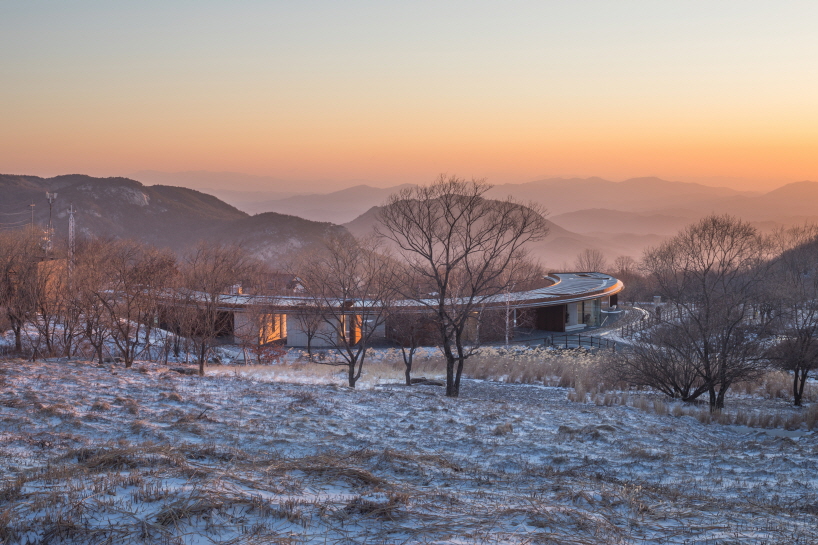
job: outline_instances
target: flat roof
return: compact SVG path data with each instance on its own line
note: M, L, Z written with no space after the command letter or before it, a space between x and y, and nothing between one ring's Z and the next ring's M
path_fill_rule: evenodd
M553 305L598 298L602 296L610 296L623 290L624 284L613 276L597 272L550 273L545 278L551 281L550 285L530 290L498 294L481 300L481 303L490 306L510 306L514 308L522 308ZM283 310L294 310L309 306L310 297L285 295L277 296L244 295L224 295L220 297L220 302L223 307L242 307L262 304ZM408 308L426 306L413 300L397 301L397 306ZM352 308L370 306L372 302L365 300L359 300L354 302ZM344 302L339 299L336 303L340 306ZM429 298L428 305L433 302Z

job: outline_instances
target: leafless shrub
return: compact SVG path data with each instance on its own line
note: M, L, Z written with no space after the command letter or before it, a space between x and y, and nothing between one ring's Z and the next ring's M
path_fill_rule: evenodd
M673 457L670 453L657 449L649 449L641 447L631 447L627 452L629 456L639 459L650 460L668 460Z
M187 497L173 502L162 508L155 518L156 523L162 526L177 526L188 519L201 516L218 510L222 508L224 503L219 501L218 497L211 494L206 494L198 491Z
M391 494L383 498L370 498L361 496L357 496L348 502L342 511L346 515L361 515L366 518L372 518L388 520L396 520L399 515L398 510L400 506L405 504L407 500L407 495L395 495Z
M500 436L509 434L513 432L513 425L509 422L496 426L493 431L492 434L496 436Z
M177 402L181 402L184 400L178 392L172 391L174 392L167 393L163 393L160 397L169 401Z
M92 411L99 412L109 411L111 408L111 404L104 400L97 400L92 404L91 409Z
M153 424L152 424L145 420L138 419L131 422L130 426L130 430L134 433L138 434L155 429L157 427Z
M123 403L124 408L126 409L129 414L135 415L139 414L139 403L134 399L125 399Z
M50 404L39 404L39 412L46 415L65 418L77 417L77 412L73 407L65 403L54 403Z

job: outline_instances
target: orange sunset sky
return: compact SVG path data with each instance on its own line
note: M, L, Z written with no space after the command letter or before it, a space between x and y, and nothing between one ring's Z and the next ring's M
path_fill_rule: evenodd
M277 1L59 2L9 0L0 5L0 172L43 176L81 172L99 176L128 175L140 170L241 172L296 181L321 180L327 190L355 179L377 185L428 181L441 172L487 178L494 183L523 182L549 176L599 176L615 180L647 175L760 190L797 180L818 179L818 1L760 1L382 2Z

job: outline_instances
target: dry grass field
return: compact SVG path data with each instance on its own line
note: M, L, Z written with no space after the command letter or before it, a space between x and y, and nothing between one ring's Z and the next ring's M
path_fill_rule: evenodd
M628 403L604 403L605 393L588 392L583 403L568 400L578 392L566 378L573 364L578 375L590 362L566 359L552 361L539 379L514 378L519 365L490 354L475 362L460 399L446 399L438 386L399 386L402 369L387 358L374 361L359 389L342 388L338 368L301 364L257 368L236 366L213 367L203 379L154 364L140 362L132 369L79 362L1 362L0 372L0 539L5 544L46 543L242 543L519 543L523 544L756 543L818 543L818 437L804 425L787 432L703 422L655 399L631 395ZM432 357L418 364L419 374L435 375ZM505 376L497 376L498 365L508 367ZM567 375L554 371L559 362Z

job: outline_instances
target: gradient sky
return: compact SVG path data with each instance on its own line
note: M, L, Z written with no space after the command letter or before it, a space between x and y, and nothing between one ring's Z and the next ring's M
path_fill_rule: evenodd
M376 185L429 181L439 172L489 178L493 183L520 182L556 175L600 176L612 179L654 175L670 179L737 178L749 190L779 182L818 178L818 1L544 1L520 2L260 1L0 1L0 172L46 175L79 172L95 175L126 175L142 169L233 171L297 180L369 180Z

